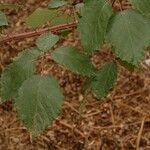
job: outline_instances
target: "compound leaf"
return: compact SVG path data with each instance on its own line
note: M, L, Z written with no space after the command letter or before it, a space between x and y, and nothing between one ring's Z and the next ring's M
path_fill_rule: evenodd
M113 84L117 77L117 66L116 64L112 62L107 62L109 63L104 64L99 70L95 72L95 77L94 77L90 79L88 79L88 87L90 87L94 92L98 98L99 98L103 97L107 95L110 89L113 85Z
M78 49L70 46L63 46L65 47L61 47L55 50L52 54L52 58L58 63L62 65L68 69L74 72L75 73L76 73L89 76L93 71L93 67L88 56L82 53L80 53Z
M134 8L140 11L141 13L150 18L150 0L130 0L130 1Z
M48 8L57 8L62 6L68 3L64 0L51 0L48 5Z
M1 11L0 12L0 26L3 26L8 25L7 19L5 14Z
M54 46L58 41L59 40L59 36L55 35L51 33L45 33L43 34L37 38L36 43L37 47L42 51L44 52L48 50Z
M114 48L113 47L113 52L121 59L135 66L137 66L142 58L144 57L144 53L146 48L149 44L150 38L150 29L149 31L150 25L150 20L139 13L133 10L126 10L116 14L112 19L110 23L110 25L108 29L107 40L111 43Z
M33 60L39 55L39 51L34 48L30 48L32 49L28 49L19 54L19 55L14 61L14 62L7 66L3 73L2 72L1 79L1 96L3 100L3 102L11 99L16 98L17 94L18 94L18 90L24 81L32 75L34 74L34 65L32 61Z
M78 30L80 35L81 43L87 52L90 53L101 46L103 43L105 39L105 37L108 21L113 12L112 11L111 7L108 2L107 0L93 0L86 3L85 4L82 10L82 17L79 21L79 23Z
M18 115L20 119L24 122L26 126L30 131L33 136L35 136L42 131L50 124L51 124L53 120L57 117L62 105L63 101L63 96L59 87L58 82L52 77L35 75L25 81L24 82L20 88L18 93L18 97L15 104L16 106Z

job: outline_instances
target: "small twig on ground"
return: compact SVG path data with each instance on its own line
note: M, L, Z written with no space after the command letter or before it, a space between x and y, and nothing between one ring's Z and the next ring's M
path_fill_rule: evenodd
M142 120L140 129L138 135L136 143L136 150L140 150L140 141L142 136L142 132L144 127L145 119L146 121L146 116L144 116Z
M9 128L0 130L0 134L2 133L9 132L13 132L11 131L15 132L13 131L23 130L27 130L27 128L23 127L18 127L14 128Z
M83 133L77 129L75 128L74 127L74 126L67 123L63 121L59 120L58 119L59 124L60 124L70 129L75 132L75 133L79 135L83 138L85 138L85 137L84 133Z
M63 103L70 108L70 109L78 114L80 114L78 110L74 108L71 104L66 101Z
M122 128L130 126L137 125L141 123L141 121L138 121L136 122L124 124L114 125L107 126L101 127L103 126L97 126L93 127L94 129L103 130L111 129L116 128ZM150 120L146 120L145 118L145 122L149 122Z
M112 105L110 103L109 107L111 115L111 120L113 125L115 125L114 113L113 112Z
M100 111L96 111L88 114L86 114L82 117L85 118L92 117L93 116L101 114L100 113Z
M141 89L130 93L126 93L121 95L114 96L113 99L117 99L126 98L130 96L138 95L142 95L140 94L146 91L146 89Z
M123 106L129 109L139 113L145 116L150 117L150 114L143 112L143 111L128 105L129 104L126 104L118 100L114 102L118 103Z
M40 139L41 139L47 143L50 143L51 142L50 138L45 137L47 136L41 135L38 137L40 141ZM56 149L57 147L57 150L62 150L62 148L55 144L56 145L54 145ZM41 144L40 142L39 144ZM43 146L42 144L41 146ZM43 142L42 143L43 145Z

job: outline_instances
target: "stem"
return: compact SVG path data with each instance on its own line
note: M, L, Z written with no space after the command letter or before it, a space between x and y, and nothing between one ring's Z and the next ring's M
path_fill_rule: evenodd
M19 41L23 39L32 37L37 36L38 36L44 33L49 32L55 33L61 31L61 30L70 29L77 27L77 23L78 23L76 20L75 22L64 24L59 25L51 27L49 27L41 29L34 31L30 31L22 33L16 34L7 35L0 39L0 45L5 43L8 42L14 41L17 40Z

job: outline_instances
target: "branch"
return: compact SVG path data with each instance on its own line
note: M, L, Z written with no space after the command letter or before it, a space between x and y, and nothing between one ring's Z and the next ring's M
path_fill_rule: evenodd
M136 143L136 150L140 150L140 141L142 136L142 132L144 127L144 122L145 124L146 117L144 115L144 118L142 120L141 127L139 131Z
M71 29L78 26L77 25L78 22L77 21L75 22L65 24L57 25L58 26L49 27L41 29L34 31L30 31L22 33L17 34L7 35L0 39L0 45L6 43L6 42L10 42L15 40L19 40L19 41L23 39L32 37L37 36L38 36L44 33L49 32L55 33L60 31L63 30L67 29Z

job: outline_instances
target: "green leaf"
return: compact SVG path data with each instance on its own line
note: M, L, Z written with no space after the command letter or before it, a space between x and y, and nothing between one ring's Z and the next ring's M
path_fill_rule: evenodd
M7 19L5 14L4 13L0 11L0 26L3 26L8 25Z
M84 8L84 3L79 3L75 5L76 10L82 17Z
M58 16L49 23L50 26L53 26L63 24L67 24L73 22L74 22L75 17L78 17L73 15L75 14L68 15L70 14L64 14L66 13L62 14L63 13L59 12L59 16Z
M85 90L91 90L91 84L95 81L97 81L95 76L94 75L95 72L93 72L93 76L92 74L89 78L88 77L84 83L83 88Z
M4 102L11 99L16 98L17 94L18 94L18 90L24 81L32 75L34 74L34 65L32 61L40 54L40 52L34 48L33 48L25 50L21 53L20 54L14 61L14 62L7 66L3 73L2 72L1 79L1 96Z
M62 6L68 3L64 0L51 0L48 5L48 8L57 8Z
M12 60L20 62L33 61L37 56L38 58L38 54L39 56L41 52L40 51L37 47L30 47L32 48L28 48L19 53L19 54Z
M18 10L18 9L22 8L22 6L17 4L11 4L3 3L1 4L0 5L0 10L9 9L14 9Z
M118 57L124 61L125 61L135 66L137 66L141 60L144 56L144 53L146 48L149 44L150 38L150 29L149 31L150 25L150 20L139 13L133 10L125 10L125 11L117 13L112 19L109 26L108 31L107 38L108 42L110 42L114 48L113 47L113 51L116 55Z
M105 39L105 37L108 21L111 16L113 13L111 7L108 2L107 0L93 0L86 3L85 4L84 8L82 11L82 17L79 21L79 23L78 30L80 35L81 43L87 52L90 53L97 49L98 48L102 45Z
M52 123L53 120L57 117L63 103L63 96L58 84L58 82L52 77L35 75L25 81L20 88L18 93L18 97L15 104L16 106L18 115L20 119L24 122L26 126L34 137L39 133L45 129L48 125Z
M110 87L111 89L117 77L117 66L116 64L112 62L109 62L105 64L97 71L96 70L95 76L96 77L90 80L89 81L91 89L92 89L98 98L99 98L103 97L107 95L110 89Z
M150 0L130 0L130 1L134 8L140 11L141 13L150 18Z
M58 11L56 10L54 10L44 9L39 8L37 9L28 17L27 21L27 25L32 28L38 27L48 22L49 21L50 21L58 15Z
M74 21L74 19L73 15L63 14L61 14L63 13L55 9L43 9L39 8L37 9L28 17L27 22L27 26L33 28L35 28L47 23L50 25L48 26L53 26L65 23L68 23Z
M53 59L58 63L62 65L68 69L74 72L75 73L81 74L84 75L89 76L91 75L93 71L93 67L88 56L82 53L80 53L78 49L70 46L63 46L65 47L61 47L55 50L52 54L52 59Z
M53 34L49 32L50 33L45 33L38 37L37 41L36 39L36 44L39 49L44 52L50 49L51 48L58 42L59 38L58 36Z

